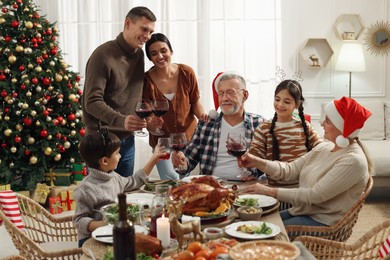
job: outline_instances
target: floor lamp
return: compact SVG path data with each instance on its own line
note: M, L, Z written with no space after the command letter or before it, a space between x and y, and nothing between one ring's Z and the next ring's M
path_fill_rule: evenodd
M345 71L349 72L349 96L351 99L351 82L352 72L360 72L366 70L365 60L363 52L363 48L362 44L353 42L347 42L342 45L337 61L336 60L335 70L340 71Z

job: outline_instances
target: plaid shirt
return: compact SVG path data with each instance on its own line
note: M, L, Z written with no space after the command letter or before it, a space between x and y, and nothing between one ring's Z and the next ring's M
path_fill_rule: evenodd
M223 114L221 112L215 120L200 121L194 134L185 151L185 155L188 163L188 169L186 173L180 173L185 174L193 170L199 162L200 164L200 174L205 175L211 175L217 158L221 131L221 123ZM265 120L262 116L244 112L244 116L245 138L247 143L251 142L256 128ZM260 171L254 168L248 169L258 176Z

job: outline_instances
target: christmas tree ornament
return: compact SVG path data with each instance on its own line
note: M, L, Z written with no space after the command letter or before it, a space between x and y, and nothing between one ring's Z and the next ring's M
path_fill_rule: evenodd
M41 92L42 90L43 89L39 86L37 86L36 89L37 92Z
M31 83L33 84L37 84L38 83L38 79L35 77L31 79Z
M24 53L27 54L31 54L32 53L32 49L29 47L28 47L24 49Z
M10 119L10 118L7 114L5 117L4 115L4 120L7 121L11 120Z
M12 130L7 128L7 129L4 130L4 135L8 137L12 134Z
M15 63L17 59L16 56L12 55L11 54L8 58L8 60L11 64Z
M14 146L12 146L10 150L12 154L13 153L16 153L17 152L17 148Z
M15 28L19 26L19 22L16 20L11 21L11 24L10 24L12 28Z
M23 127L21 124L17 124L15 128L16 128L16 130L20 131L24 128Z
M77 99L75 94L70 94L68 97L69 100L73 101Z
M23 52L24 50L23 46L18 45L18 47L17 45L15 49L16 51L17 52Z
M70 133L71 136L75 136L76 135L76 131L74 130L73 129Z
M70 163L74 164L72 163L75 163L75 159L74 158L70 158L69 162L70 160Z
M55 66L55 62L54 61L50 61L49 64L51 66Z
M48 136L48 131L46 129L42 129L40 132L40 136L45 138L46 137Z
M51 122L52 120L53 119L49 116L46 117L46 122Z
M26 95L27 97L31 97L32 96L32 92L28 91L27 90Z
M22 108L24 109L26 109L30 106L26 103L23 103Z
M11 105L15 102L14 101L12 98L9 98L7 101L8 104Z
M24 152L24 153L27 157L30 153L30 151L26 148Z
M63 102L63 99L61 98L60 98L56 101L60 104L64 103Z
M64 119L61 123L61 125L65 126L67 123L66 119L65 121Z
M52 138L52 135L48 135L47 138L47 140L52 140L53 136Z
M27 21L26 23L25 21L25 27L29 29L33 28L33 23L31 21ZM26 12L28 12L27 10ZM26 11L26 8L25 9Z
M14 140L15 140L16 143L20 143L21 139L19 136L16 136Z
M74 121L76 117L75 114L71 113L70 113L67 118L69 119L67 120Z
M6 20L2 17L0 19L0 24L3 24Z
M55 161L60 161L61 159L61 154L56 154L54 158Z
M9 165L10 168L13 168L14 167L14 163L12 161Z
M48 156L51 155L52 151L52 148L48 147L44 148L44 154Z
M29 160L30 163L32 164L36 164L38 160L37 157L33 156L31 156Z
M41 126L41 125L40 121L36 121L36 126Z
M31 110L30 115L33 117L35 117L37 113L35 110Z
M69 149L71 145L70 142L66 141L65 143L64 141L64 147L67 149Z
M10 73L10 69L8 68L7 68L3 71L8 74Z
M25 117L23 120L24 125L26 126L30 126L32 123L32 119L28 118L30 117Z
M12 78L11 81L13 84L17 83L17 79L16 78Z
M42 67L41 66L37 66L36 68L35 66L35 71L38 72L42 72Z
M35 139L32 137L28 137L28 144L32 145L33 144L35 143Z
M62 81L63 77L59 74L56 74L55 77L55 81L59 82Z
M21 111L19 110L14 113L18 116L21 114Z

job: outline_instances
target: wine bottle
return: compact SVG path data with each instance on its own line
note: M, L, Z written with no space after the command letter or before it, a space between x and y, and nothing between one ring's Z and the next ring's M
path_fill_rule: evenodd
M132 222L128 221L127 216L127 211L126 194L120 193L118 196L119 214L119 218L118 222L114 224L113 229L113 242L114 256L115 260L136 260L135 234L135 230L134 226Z

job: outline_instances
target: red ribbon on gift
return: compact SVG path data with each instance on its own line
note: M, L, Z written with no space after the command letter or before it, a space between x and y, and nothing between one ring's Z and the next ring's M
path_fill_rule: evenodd
M53 197L49 198L50 213L55 214L60 213L62 212L61 201L60 197L56 196L58 197Z
M62 195L63 192L65 192L64 190L62 193L61 191L61 205L63 205L63 203L67 206L67 210L72 210L72 205L74 202L74 200L69 198L71 197L70 191L66 191L66 196L65 200ZM72 190L71 192L73 192Z

